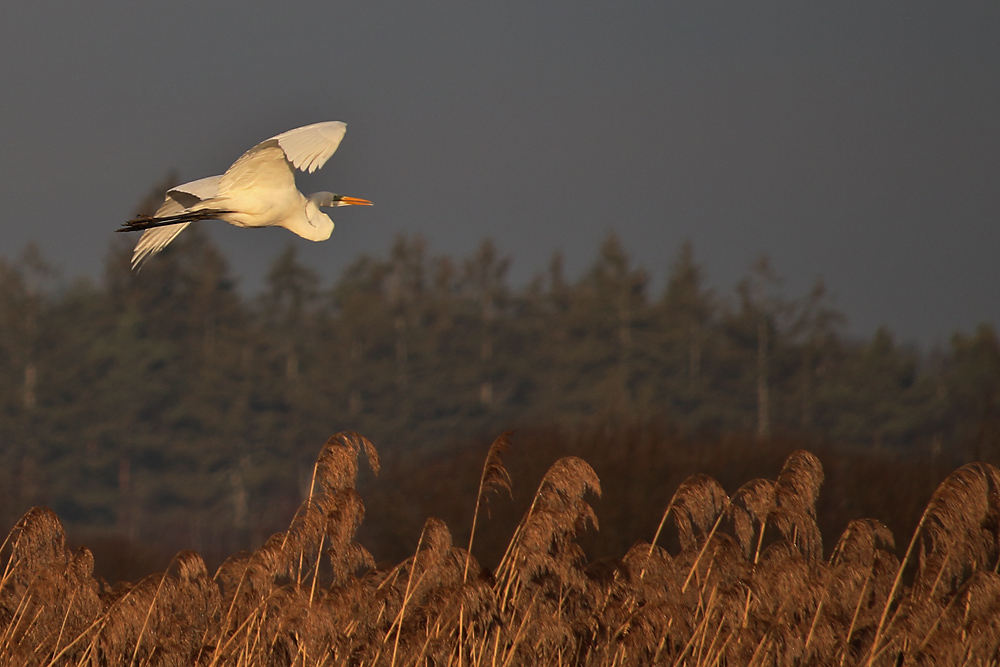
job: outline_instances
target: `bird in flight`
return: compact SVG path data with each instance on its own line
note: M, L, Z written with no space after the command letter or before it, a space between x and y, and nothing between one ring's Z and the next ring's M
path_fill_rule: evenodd
M346 131L346 123L329 121L292 129L260 143L246 152L221 175L207 177L177 186L167 191L165 200L153 216L141 215L124 223L118 232L143 231L131 258L132 269L138 269L149 258L162 250L193 221L219 219L239 227L283 227L304 238L322 242L330 237L335 223L319 208L352 205L372 205L368 200L324 192L304 196L295 186L294 169L311 173L322 167L338 147Z

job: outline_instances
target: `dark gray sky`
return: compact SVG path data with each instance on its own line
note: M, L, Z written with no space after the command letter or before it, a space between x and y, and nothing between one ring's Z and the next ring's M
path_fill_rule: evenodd
M515 282L544 269L552 252L561 249L574 276L594 259L599 241L615 229L636 261L652 271L658 290L682 240L690 239L713 284L727 293L761 252L769 254L789 293L800 294L822 275L857 333L868 334L883 322L903 339L928 343L985 321L1000 325L1000 4L992 2L839 2L835 3L563 2L222 2L14 4L5 8L0 29L0 256L12 257L33 240L66 277L98 275L114 230L171 167L186 181L221 172L247 148L275 133L320 120L344 120L350 128L339 151L319 174L299 179L304 191L327 189L376 201L375 208L336 210L337 229L327 243L297 242L305 261L330 281L359 253L385 254L395 234L421 232L435 252L466 256L487 236L515 258ZM294 235L284 230L235 230L220 222L210 224L236 275L253 292L266 266Z

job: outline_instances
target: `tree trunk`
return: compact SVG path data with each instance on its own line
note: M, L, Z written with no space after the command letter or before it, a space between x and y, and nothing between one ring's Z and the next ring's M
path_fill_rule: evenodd
M765 439L770 436L770 430L769 415L770 411L769 400L768 371L768 330L766 317L761 316L758 325L757 385L758 411L757 419L758 423L757 434L758 438Z

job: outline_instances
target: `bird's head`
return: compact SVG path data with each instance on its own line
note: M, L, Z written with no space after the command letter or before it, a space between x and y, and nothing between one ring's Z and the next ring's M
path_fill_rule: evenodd
M319 207L334 207L350 205L362 205L369 206L373 203L368 200L340 195L329 192L320 192L309 195L309 200Z

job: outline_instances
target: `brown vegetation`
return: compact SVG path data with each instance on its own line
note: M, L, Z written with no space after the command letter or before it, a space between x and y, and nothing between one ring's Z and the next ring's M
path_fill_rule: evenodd
M26 513L4 542L0 588L0 660L16 665L510 665L803 665L997 664L1000 659L1000 470L984 463L965 465L946 479L934 493L901 559L893 554L893 534L874 518L852 521L826 556L815 509L824 473L817 457L805 451L792 452L774 479L752 479L730 495L709 475L690 476L675 491L650 542L637 542L621 557L589 561L577 539L599 521L587 497L602 492L597 474L582 458L563 457L547 471L494 572L481 567L470 554L488 495L511 488L504 460L507 437L498 438L487 454L466 549L456 546L445 522L428 518L412 555L394 566L376 568L372 556L355 539L365 508L355 487L361 453L377 472L378 454L366 439L346 432L328 440L316 463L309 492L286 531L272 536L258 550L229 557L212 577L200 556L188 550L177 555L165 572L113 588L93 577L94 558L86 548L69 553L58 517L39 507Z

